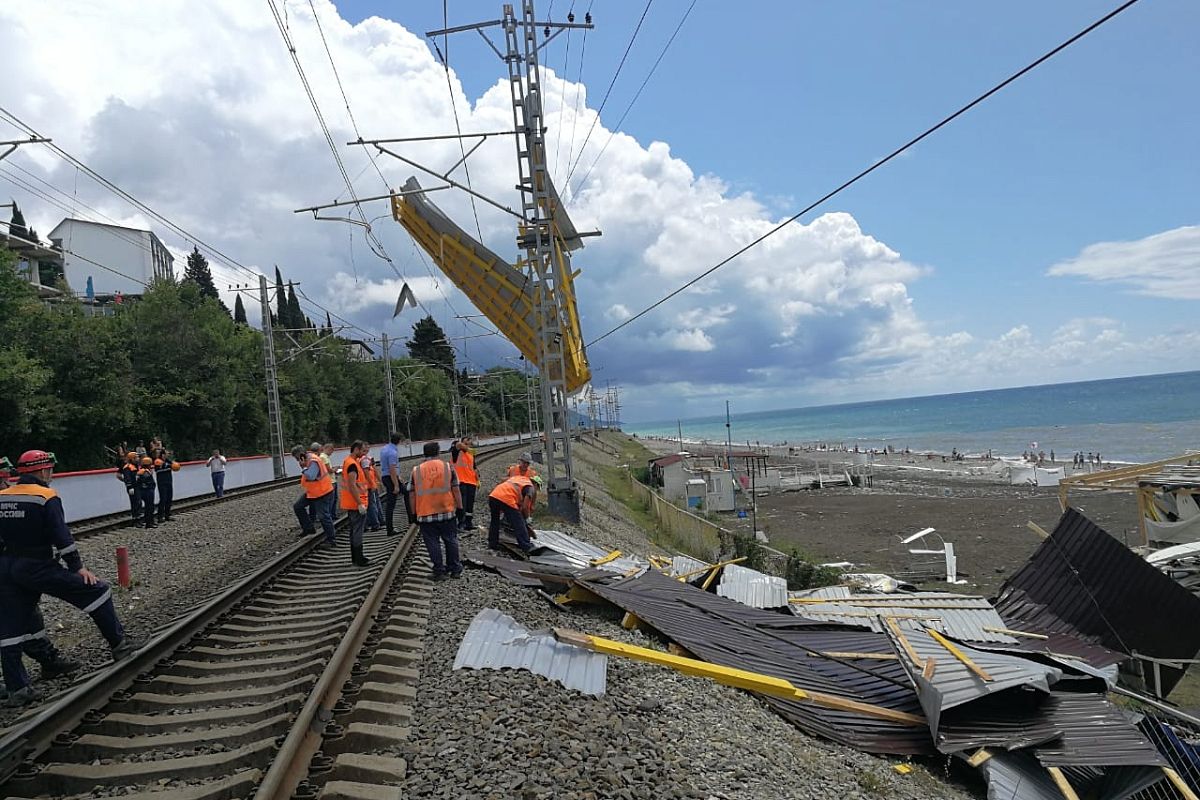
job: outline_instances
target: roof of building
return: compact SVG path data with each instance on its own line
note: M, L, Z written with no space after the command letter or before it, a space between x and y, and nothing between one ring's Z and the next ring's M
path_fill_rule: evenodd
M649 463L656 466L663 467L684 461L684 457L678 454L671 454L651 459Z

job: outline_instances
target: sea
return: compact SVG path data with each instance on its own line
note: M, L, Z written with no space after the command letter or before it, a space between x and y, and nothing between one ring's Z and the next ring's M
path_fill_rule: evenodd
M982 454L1017 456L1029 451L1053 452L1060 462L1076 452L1099 454L1105 461L1142 462L1165 458L1200 447L1200 371L787 409L731 414L730 437L735 444L826 444L867 449L891 446L899 452L906 447L919 452ZM626 432L676 438L681 426L684 441L726 442L726 420L723 406L717 415L689 419L623 424Z

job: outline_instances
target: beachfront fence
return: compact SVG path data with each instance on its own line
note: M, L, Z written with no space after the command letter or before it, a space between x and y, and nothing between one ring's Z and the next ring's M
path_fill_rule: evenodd
M733 533L675 505L650 488L638 481L626 470L632 492L654 517L662 534L674 547L694 557L714 562L720 559L721 554L732 551Z

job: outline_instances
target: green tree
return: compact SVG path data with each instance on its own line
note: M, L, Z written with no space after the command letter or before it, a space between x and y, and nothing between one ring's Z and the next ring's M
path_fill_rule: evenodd
M277 265L275 268L275 286L276 308L275 324L279 327L290 327L288 323L287 302L282 275Z
M287 318L286 327L295 329L306 328L306 320L298 300L293 284L290 280L287 285L288 289L287 294Z
M237 324L248 325L246 314L242 299L240 292L236 297L234 311L234 322Z
M432 316L427 316L414 324L412 338L405 343L411 357L427 364L434 365L446 371L449 378L453 381L455 374L455 358L453 349L447 340L444 332Z
M188 256L185 271L184 280L193 283L198 288L200 297L215 300L222 310L228 315L229 311L221 299L213 280L207 258L194 247L193 252Z
M14 199L10 223L8 229L11 236L23 239L29 238L25 219Z

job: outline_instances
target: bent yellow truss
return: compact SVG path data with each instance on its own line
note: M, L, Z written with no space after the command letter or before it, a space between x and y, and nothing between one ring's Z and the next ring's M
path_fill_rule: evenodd
M443 272L499 330L514 344L530 363L541 367L541 356L537 340L537 301L527 272L509 263L465 232L422 193L392 198L392 215L429 255ZM571 394L583 387L591 378L579 322L573 284L578 271L572 272L561 232L555 224L553 246L556 291L560 294L551 306L557 309L563 340L566 391ZM421 186L414 177L404 185L404 192L420 191Z

